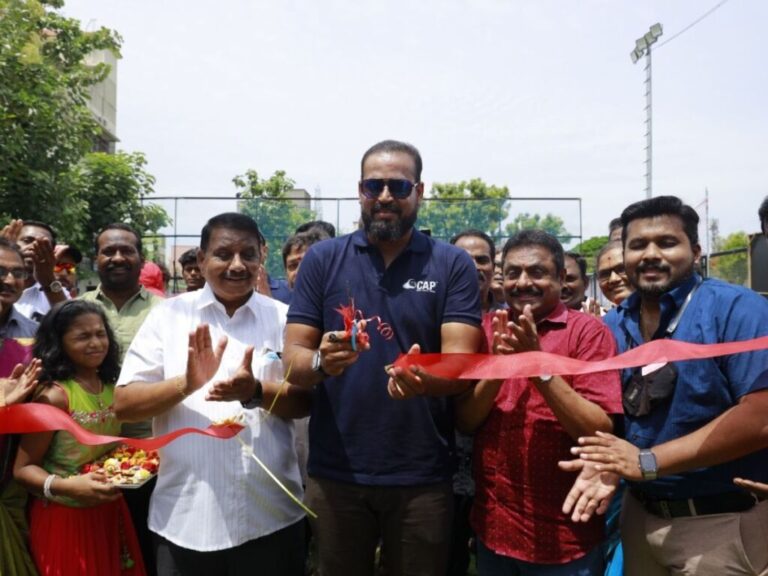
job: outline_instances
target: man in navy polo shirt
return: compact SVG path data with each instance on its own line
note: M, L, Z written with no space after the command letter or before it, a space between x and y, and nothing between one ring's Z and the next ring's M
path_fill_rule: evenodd
M424 374L387 368L403 352L476 352L482 339L477 271L466 252L420 233L414 227L423 193L420 153L410 144L383 140L363 155L358 189L363 229L349 235L312 245L302 262L289 312L285 344L285 366L292 366L292 382L316 387L310 426L310 446L306 502L319 515L312 528L318 543L320 573L335 576L371 574L378 541L383 542L383 561L387 574L443 575L447 565L452 509L453 410L450 395L463 390L467 384L434 380ZM369 343L347 331L338 308L353 305L358 319L365 319Z
M763 483L768 481L768 378L763 372L768 364L768 350L647 367L625 372L623 387L627 442L607 433L580 439L580 447L573 450L589 463L571 494L571 503L577 499L575 516L588 517L597 502L586 503L591 491L579 484L594 464L605 482L609 473L617 473L629 481L623 504L621 527L627 576L651 576L673 574L768 574L768 503L733 485L732 477L745 477ZM745 340L768 335L768 303L753 291L714 279L703 280L694 270L701 252L698 240L698 214L674 196L660 196L630 205L622 213L625 272L636 291L617 308L618 320L613 329L620 353L651 340L666 338L704 344Z

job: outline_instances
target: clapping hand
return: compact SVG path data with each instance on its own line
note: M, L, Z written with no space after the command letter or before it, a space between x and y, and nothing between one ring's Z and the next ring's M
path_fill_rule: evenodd
M517 323L508 321L509 310L497 311L492 323L494 332L493 341L493 354L511 354L529 351L541 351L536 325L530 305L526 305L523 310L523 314L519 315Z
M206 400L213 401L235 401L246 402L253 397L260 383L254 376L252 370L252 365L254 350L254 346L249 346L245 352L241 363L231 378L215 382L206 394Z
M199 389L215 375L219 368L227 343L227 337L223 335L214 349L212 342L209 326L206 324L202 324L189 334L187 367L184 393L188 395Z
M26 368L21 364L17 364L13 370L9 378L0 378L0 397L3 401L0 405L11 405L25 401L37 384L42 369L40 359L34 358Z

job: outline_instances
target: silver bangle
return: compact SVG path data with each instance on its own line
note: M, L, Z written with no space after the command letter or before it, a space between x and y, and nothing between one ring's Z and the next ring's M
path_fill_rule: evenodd
M51 491L51 486L53 481L57 478L57 474L50 474L46 479L43 486L43 494L46 499L51 500L55 497L54 496Z

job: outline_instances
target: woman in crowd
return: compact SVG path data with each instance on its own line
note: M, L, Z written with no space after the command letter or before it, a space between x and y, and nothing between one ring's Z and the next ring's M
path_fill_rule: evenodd
M113 445L83 446L67 431L28 434L22 438L14 466L14 477L36 496L30 510L30 550L39 572L49 576L79 574L120 575L144 575L145 571L129 513L118 488L109 484L102 470L80 474L82 466L97 459L112 449ZM56 306L43 318L33 350L34 356L42 361L41 389L34 401L53 405L66 411L82 427L98 434L118 435L120 427L112 407L115 381L118 375L118 345L101 308L93 303L70 299Z
M596 260L596 272L599 286L604 296L613 304L618 307L633 291L625 272L623 257L623 247L621 241L610 241L598 253Z

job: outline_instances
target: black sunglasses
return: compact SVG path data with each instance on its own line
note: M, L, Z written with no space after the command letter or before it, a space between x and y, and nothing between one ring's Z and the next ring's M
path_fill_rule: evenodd
M408 198L416 184L407 179L381 179L375 178L373 179L365 179L361 181L361 187L363 195L367 198L372 199L377 199L386 187L393 198L400 200Z

